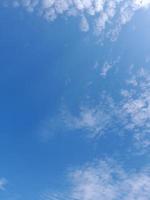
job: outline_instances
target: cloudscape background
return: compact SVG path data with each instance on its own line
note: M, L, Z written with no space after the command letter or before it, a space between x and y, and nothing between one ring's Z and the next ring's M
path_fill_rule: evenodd
M150 67L150 0L0 0L0 7L0 142L0 199L5 200L139 200L150 200L150 194Z

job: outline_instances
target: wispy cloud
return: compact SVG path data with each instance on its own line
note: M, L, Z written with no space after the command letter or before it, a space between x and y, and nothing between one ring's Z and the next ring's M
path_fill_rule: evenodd
M145 70L142 68L136 72L127 80L126 79L126 84L125 89L121 89L121 97L119 101L115 101L115 99L108 97L110 96L106 93L105 97L100 99L100 103L97 105L92 105L80 107L79 114L75 116L68 111L64 112L63 119L65 123L70 129L74 129L85 130L87 135L91 137L100 136L110 131L114 133L118 131L113 131L114 129L116 130L119 124L120 130L119 128L119 134L123 134L128 131L133 134L134 144L143 149L148 149L150 146L150 137L149 133L150 127L150 72Z
M61 194L53 195L53 193L48 193L50 194L46 198L42 198L42 200L60 200L58 199L65 200L69 199L72 200L100 200L98 199L105 200L130 200L128 199L137 200L148 200L150 191L150 172L149 168L140 170L135 172L125 171L122 166L115 162L111 160L102 160L98 161L84 165L80 168L73 170L69 175L70 189L68 189Z
M5 190L7 184L7 180L4 178L0 178L0 190Z
M67 109L64 109L63 107L61 117L67 129L72 130L77 130L81 131L86 134L87 137L93 137L91 138L98 136L98 137L104 134L106 130L107 129L112 125L113 117L115 113L114 106L112 99L109 97L104 95L100 98L104 99L97 105L84 105L80 106L78 113L76 115L72 113Z
M150 127L150 73L142 68L137 72L134 72L134 74L126 80L126 85L124 89L118 90L118 94L120 91L120 99L116 101L106 92L99 97L99 103L94 103L89 102L81 105L77 108L75 113L68 108L64 106L62 106L61 110L57 116L52 119L48 120L47 125L42 129L41 134L43 138L48 139L53 134L59 132L70 132L79 131L79 133L84 135L88 138L92 138L99 137L104 134L113 133L115 138L116 134L122 135L126 133L131 134L132 132L133 144L143 150L148 150L150 146L150 137L149 133Z
M112 68L112 64L108 63L109 62L105 62L102 68L100 75L104 77L107 75L108 71Z
M80 27L83 32L85 32L89 31L89 24L85 16L84 16L81 18Z
M3 0L7 5L11 5L15 7L23 7L30 12L35 12L43 17L49 21L53 21L60 16L65 15L65 17L74 16L81 16L81 21L80 26L82 31L88 31L92 29L97 35L102 35L102 33L106 33L104 36L109 37L113 40L117 38L118 34L120 31L122 26L130 21L135 12L140 9L148 8L150 4L150 0L115 0L117 1L111 0L10 0L12 1L7 0Z
M67 198L66 195L63 193L56 192L50 191L52 192L49 191L48 191L44 192L44 193L40 195L40 200L67 200L68 196Z
M85 137L90 138L99 137L104 134L106 129L108 129L109 125L111 125L111 119L110 114L105 111L101 110L105 108L102 108L99 104L99 106L92 107L88 106L82 106L79 108L79 112L75 115L68 109L63 107L61 111L58 115L59 116L54 117L53 120L49 119L46 123L42 123L40 128L39 131L40 139L42 142L46 142L55 134L57 134L61 132L61 134L69 131L69 132L73 133L74 131L78 131L84 135Z
M121 105L120 112L120 118L122 119L125 128L131 130L134 134L134 136L139 145L140 144L141 144L146 147L150 146L150 138L149 134L150 126L150 77L150 73L142 68L134 75L133 75L131 79L127 80L127 84L129 87L129 89L122 90L123 99L120 105Z

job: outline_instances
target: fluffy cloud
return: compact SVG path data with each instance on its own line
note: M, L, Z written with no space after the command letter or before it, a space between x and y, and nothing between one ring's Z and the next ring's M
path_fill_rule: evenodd
M127 172L119 165L113 161L107 160L102 160L92 163L88 164L78 169L73 170L69 175L69 180L71 187L66 191L62 194L57 194L47 193L44 199L44 194L42 200L49 200L53 199L58 200L68 200L66 199L75 200L118 200L122 199L123 200L148 200L150 192L150 172L149 168L136 172Z
M150 4L150 0L134 0L134 3L140 7L143 7L148 8Z
M150 4L149 0L111 0L9 0L3 0L5 3L13 5L15 8L20 6L31 12L35 12L37 13L49 21L54 21L58 17L63 15L68 16L81 16L81 21L80 26L82 31L88 31L91 27L97 35L105 33L106 37L111 37L111 39L115 39L120 31L122 26L131 20L132 17L137 10L145 8L148 8Z

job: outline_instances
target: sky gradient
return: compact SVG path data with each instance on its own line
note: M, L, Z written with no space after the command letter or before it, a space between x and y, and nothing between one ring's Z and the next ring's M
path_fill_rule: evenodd
M1 0L0 5L0 23L1 27L0 34L0 199L5 200L150 200L150 78L150 0L32 0Z

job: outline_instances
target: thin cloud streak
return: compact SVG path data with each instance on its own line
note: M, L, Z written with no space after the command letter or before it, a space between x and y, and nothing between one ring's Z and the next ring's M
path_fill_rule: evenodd
M0 190L5 190L8 182L5 178L0 178Z

